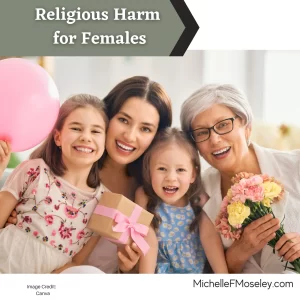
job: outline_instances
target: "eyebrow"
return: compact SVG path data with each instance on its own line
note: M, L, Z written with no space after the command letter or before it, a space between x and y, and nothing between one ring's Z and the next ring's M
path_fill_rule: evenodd
M143 125L155 128L158 127L154 125L154 124L146 122L142 122ZM121 114L128 118L128 119L132 120L132 117L126 113L121 111L118 113Z
M154 164L156 165L169 166L169 165L163 162L159 161L156 163ZM178 167L184 167L187 165L183 164L182 164L178 163L180 164L175 164L177 168Z
M220 117L217 119L216 120L212 126L216 124L221 121L232 118L235 116L229 117L223 116L221 117ZM195 127L195 129L205 128L212 127L210 126L198 125L198 123Z
M74 125L83 126L83 124L79 122L72 122L67 125L71 126ZM94 125L90 125L95 128L99 128L103 130L105 129L100 125L96 124L92 124Z

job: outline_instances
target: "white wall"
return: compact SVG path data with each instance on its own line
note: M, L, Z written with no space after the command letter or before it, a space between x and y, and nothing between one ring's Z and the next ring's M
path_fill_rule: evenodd
M91 93L103 98L117 83L128 77L136 75L144 75L162 84L172 99L174 116L173 121L173 126L180 126L179 119L181 104L189 95L206 83L231 83L243 90L247 95L256 120L262 120L279 123L290 121L300 125L297 109L289 109L297 103L298 89L298 81L300 66L300 51L187 51L183 57L53 57L48 59L50 71L58 87L62 102L71 95L77 93ZM20 154L23 159L27 158L31 150Z

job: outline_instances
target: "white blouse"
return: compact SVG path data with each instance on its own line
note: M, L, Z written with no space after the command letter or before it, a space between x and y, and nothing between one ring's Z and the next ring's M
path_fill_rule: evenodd
M277 203L272 205L272 209L276 217L283 221L284 228L286 233L291 232L300 232L300 223L298 220L300 213L300 150L290 151L280 151L261 147L253 143L254 150L256 154L259 164L262 173L272 176L283 184L285 191L285 195L284 199ZM203 209L214 224L219 211L222 200L221 191L221 180L219 171L211 167L204 172L202 178L205 190L209 198ZM285 265L280 259L277 253L273 254L273 249L268 245L262 249L260 257L256 255L256 260L252 256L244 266L243 273L282 273ZM221 237L225 249L231 245L232 241Z

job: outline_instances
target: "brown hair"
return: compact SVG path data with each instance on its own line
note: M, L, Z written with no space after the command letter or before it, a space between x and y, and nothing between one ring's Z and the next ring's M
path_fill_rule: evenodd
M64 125L66 118L74 111L79 108L84 108L90 106L99 112L102 116L105 122L106 129L108 125L108 119L105 113L104 103L98 98L94 96L87 94L77 94L67 99L61 106L59 112L58 117L54 126L52 130L45 141L35 150L30 154L30 159L42 158L49 167L54 174L58 176L63 176L66 170L66 167L63 162L60 148L55 144L54 135L56 131L61 131ZM94 163L90 171L87 181L88 186L95 188L100 184L99 173L99 167L101 163L102 157L100 160Z
M151 146L146 153L144 157L143 164L143 186L145 193L148 197L147 210L153 214L154 214L153 222L152 223L154 228L157 228L161 221L160 217L155 211L157 207L162 200L157 196L152 187L151 180L150 167L150 163L151 157L154 152L168 144L172 143L176 143L181 149L185 149L189 154L196 173L196 177L195 181L191 184L189 189L186 194L187 198L188 198L195 215L194 220L190 226L190 230L194 230L198 222L199 215L201 211L199 204L201 194L203 190L201 180L201 174L199 154L198 153L192 142L186 134L182 131L176 128L167 128L162 131L155 137L154 141Z
M159 83L152 81L147 77L141 76L135 76L122 81L117 85L116 85L103 100L105 104L107 115L110 120L116 115L127 100L132 97L138 97L152 105L157 109L160 119L158 128L158 132L167 127L171 126L172 120L172 113L171 100L163 88ZM134 176L139 182L141 178L142 163L143 155L142 156L127 166L127 172L129 176Z

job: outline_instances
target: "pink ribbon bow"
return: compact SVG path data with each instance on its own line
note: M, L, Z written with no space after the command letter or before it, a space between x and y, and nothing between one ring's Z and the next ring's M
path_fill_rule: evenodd
M128 217L117 210L113 208L111 208L101 205L97 205L97 206L94 212L96 214L102 215L113 219L117 224L111 229L115 232L119 232L122 233L120 237L117 241L123 244L125 244L130 236L132 239L142 251L145 256L148 251L150 247L147 243L144 238L147 234L149 229L148 227L142 224L136 222L141 213L143 209L140 206L136 205L131 215Z

